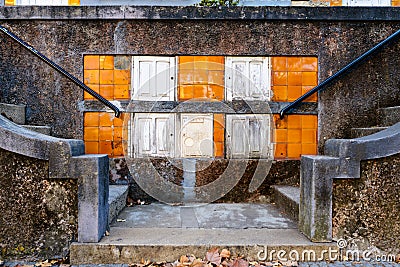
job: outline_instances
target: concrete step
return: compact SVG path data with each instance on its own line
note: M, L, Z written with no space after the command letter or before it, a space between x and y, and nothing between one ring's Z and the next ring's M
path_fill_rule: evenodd
M396 106L394 107L382 108L378 109L378 113L379 117L378 121L380 126L391 126L397 123L398 122L400 122L400 106Z
M278 209L282 211L293 220L298 223L299 215L300 192L300 187L281 185L275 185L271 187L274 189L273 197L274 201Z
M351 138L357 138L367 136L378 132L384 130L388 128L389 127L372 127L368 128L352 128L351 131Z
M51 136L51 127L47 126L28 125L20 125L27 129L32 131Z
M114 222L117 217L121 211L125 208L126 204L126 201L128 193L128 189L129 189L128 185L110 185L109 188L109 202L108 200L109 206L109 225Z
M273 204L236 203L231 204L221 203L190 207L186 206L170 206L158 203L153 203L149 205L134 206L125 208L119 216L117 221L111 225L109 236L105 236L99 243L73 243L70 248L70 261L71 265L88 264L126 264L139 263L142 259L156 262L177 260L183 255L193 254L199 257L204 257L209 249L215 247L229 249L232 255L243 255L250 259L256 260L266 256L276 260L278 250L286 251L286 257L292 251L292 255L303 255L305 250L307 255L311 249L315 252L316 258L320 258L323 250L336 249L335 243L312 243L297 230L296 223L282 215Z
M27 122L25 121L26 115L26 106L24 105L18 105L10 104L0 103L0 114L10 120L17 124L24 124Z

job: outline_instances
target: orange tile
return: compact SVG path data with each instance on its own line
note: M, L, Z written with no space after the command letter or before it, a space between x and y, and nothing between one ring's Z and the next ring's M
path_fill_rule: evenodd
M300 57L288 57L287 62L288 67L288 71L302 71L302 58Z
M99 68L99 56L93 55L87 55L85 56L84 57L84 70L98 70Z
M215 142L214 145L214 156L217 157L224 157L224 143L220 142Z
M178 83L181 84L193 84L194 82L194 73L192 69L189 70L185 69L181 69L180 68L178 76L179 74Z
M274 71L272 75L273 75L273 86L280 85L287 85L288 83L288 73L286 72L280 72Z
M104 126L111 126L113 125L113 121L114 117L112 113L102 112L100 114L99 120L100 126L106 127Z
M110 141L100 141L99 144L99 154L109 154L107 155L112 156L112 142Z
M194 96L192 97L197 98L207 98L208 94L208 86L206 85L195 85L193 86L194 92Z
M288 136L287 132L288 130L286 129L276 129L274 132L274 142L277 143L286 143L288 139L287 140Z
M194 66L194 70L195 72L199 70L207 70L208 72L208 64L207 57L200 57L203 59L196 59L196 58L195 56Z
M222 71L218 71L212 70L214 71L208 71L208 78L207 80L209 84L215 84L217 85L224 86L224 72Z
M307 102L317 102L318 98L318 93L315 93L309 97L303 101ZM302 94L304 94L314 88L314 86L302 86Z
M100 84L106 85L110 85L114 84L114 71L112 70L100 70Z
M392 6L396 6L396 7L400 6L400 1L396 0L392 0L391 4Z
M85 127L84 130L84 140L87 141L98 141L99 139L99 128L97 127Z
M114 68L114 56L100 56L100 69L103 70L113 70Z
M113 145L113 152L112 156L115 157L120 157L124 156L124 150L123 143L121 142L115 142L114 140Z
M114 141L118 142L122 142L123 138L123 127L114 127L113 138Z
M113 123L114 127L122 127L124 124L128 123L128 120L125 120L125 118L126 114L124 113L123 112L119 118L115 117L113 119Z
M316 86L318 82L317 79L317 73L315 72L303 72L302 75L302 85L305 86Z
M318 119L317 115L303 115L302 118L302 128L305 129L317 129L318 127Z
M317 142L317 134L316 129L302 129L301 138L301 143L304 144L316 144Z
M192 99L194 97L193 86L194 85L180 85L178 86L179 90L179 100L183 100Z
M288 124L288 129L301 129L302 127L302 116L304 115L289 115L287 116Z
M99 150L99 143L97 142L85 141L85 154L98 154Z
M224 86L216 85L208 85L210 93L208 96L210 98L219 100L223 100L224 98Z
M178 59L179 60L179 64L190 63L194 62L194 56L179 56Z
M293 72L288 72L287 79L287 84L290 85L302 85L302 72L297 72L291 71Z
M114 88L114 99L126 99L126 100L130 99L130 85L115 85Z
M79 6L80 4L80 0L68 0L68 5L71 6Z
M5 0L5 6L12 6L16 5L16 0Z
M225 57L223 56L208 56L208 60L209 62L218 63L220 65L224 65Z
M100 85L100 95L109 100L113 100L114 96L114 86L112 85Z
M97 84L87 84L88 87L98 93L99 93L99 85ZM88 93L89 92L84 91L84 99L87 100L92 99L96 99L93 96Z
M279 114L274 114L274 119L275 129L287 129L288 127L288 117L290 116L285 116L284 119L281 120ZM291 116L293 116L292 114Z
M214 127L217 127L224 128L224 124L225 118L224 114L214 114Z
M208 82L208 71L205 69L195 69L193 75L193 83L198 84L207 84Z
M286 158L287 156L287 144L283 143L285 144L278 143L276 145L275 143L275 148L274 152L275 158Z
M123 85L129 85L130 83L130 71L128 70L114 70L114 84Z
M301 157L302 149L302 145L300 144L288 144L287 149L287 156L288 158L292 158L296 159Z
M330 6L342 6L342 0L330 0Z
M315 144L302 144L302 155L315 155L319 154L317 152L317 145Z
M318 61L317 57L303 57L302 60L302 71L318 71Z
M222 128L214 128L214 142L224 142L224 129Z
M99 78L99 70L84 70L84 83L87 84L99 84L100 79Z
M287 57L272 57L272 71L287 71Z
M112 141L113 139L113 131L112 127L100 127L99 130L99 140L102 141Z
M288 86L287 95L287 100L289 101L293 101L299 98L302 94L302 87L300 86Z
M273 92L273 96L272 100L275 101L287 101L288 99L288 94L287 96L288 91L287 86L273 86L272 88Z
M99 126L99 113L95 112L85 112L84 115L84 126Z
M301 143L302 137L302 130L300 129L288 129L287 136L287 142L290 143Z

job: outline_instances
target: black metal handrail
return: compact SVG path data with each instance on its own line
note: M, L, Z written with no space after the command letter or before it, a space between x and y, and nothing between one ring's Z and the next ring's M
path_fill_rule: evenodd
M75 84L94 97L102 103L114 111L117 118L120 117L121 111L117 107L93 90L87 86L74 76L62 68L54 62L42 54L30 45L25 42L4 27L0 25L0 31L2 32L22 46L44 62L51 67L63 75L70 80Z
M357 58L333 75L329 77L318 85L297 99L293 102L281 109L279 113L282 120L285 115L298 106L306 99L315 93L319 92L326 86L334 81L346 73L352 68L379 50L379 49L393 41L400 36L400 29L393 34Z

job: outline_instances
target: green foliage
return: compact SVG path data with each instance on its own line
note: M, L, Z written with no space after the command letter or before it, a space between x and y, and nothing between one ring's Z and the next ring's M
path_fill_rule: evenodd
M201 0L201 2L197 5L202 6L212 7L219 6L236 6L239 4L239 0Z

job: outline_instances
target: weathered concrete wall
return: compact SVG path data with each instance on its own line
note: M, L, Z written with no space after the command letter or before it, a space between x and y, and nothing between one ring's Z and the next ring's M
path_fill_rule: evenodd
M60 179L48 179L48 162L19 155L0 149L0 209L2 213L0 220L0 248L1 252L0 259L24 259L44 258L63 257L68 253L70 242L77 239L78 197L78 180Z
M385 251L395 255L400 253L400 241L398 237L400 234L400 212L400 203L399 199L400 193L400 154L377 160L371 160L362 162L361 179L334 180L333 197L333 235L337 237L345 238L350 245L352 242L357 243L360 249L365 250L375 246Z

